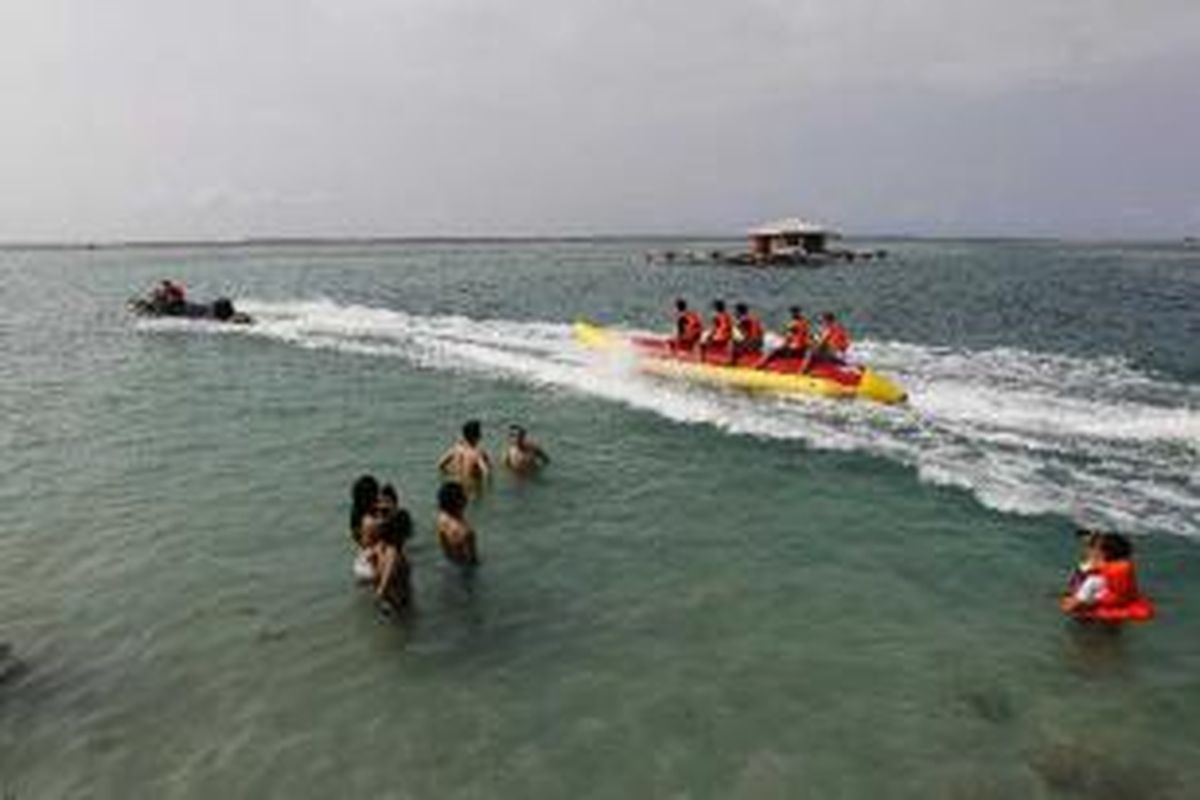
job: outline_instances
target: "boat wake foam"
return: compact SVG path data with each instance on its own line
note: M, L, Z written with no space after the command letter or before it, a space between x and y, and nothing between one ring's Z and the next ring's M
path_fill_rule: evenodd
M1061 513L1083 522L1141 532L1166 531L1200 539L1200 388L1156 379L1115 358L1093 360L1004 349L975 352L893 342L865 341L856 346L856 356L903 383L911 396L908 408L800 397L751 397L742 393L695 387L637 375L624 359L584 352L574 341L568 324L469 319L455 316L418 316L386 309L317 301L286 303L248 302L241 305L258 320L256 326L203 328L271 339L302 347L395 357L429 369L462 371L573 390L648 411L679 422L713 425L732 434L800 441L817 448L872 453L913 467L924 482L965 488L991 508L1022 514Z

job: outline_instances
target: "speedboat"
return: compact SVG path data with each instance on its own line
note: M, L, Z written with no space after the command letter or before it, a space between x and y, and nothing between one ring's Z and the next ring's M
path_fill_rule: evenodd
M573 327L574 339L589 349L608 351L625 351L633 354L639 370L645 373L703 383L771 393L816 395L833 398L862 399L885 404L904 403L908 396L899 384L866 366L828 360L812 360L807 371L801 371L801 358L783 357L770 360L765 366L758 366L761 355L746 353L730 363L727 353L708 352L702 356L694 351L682 351L676 348L672 338L628 335L585 321L577 321Z

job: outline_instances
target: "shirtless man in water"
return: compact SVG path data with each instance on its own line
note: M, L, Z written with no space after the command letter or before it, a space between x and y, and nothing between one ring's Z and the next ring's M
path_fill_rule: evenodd
M542 466L550 464L550 459L546 452L533 440L528 437L526 431L521 425L510 425L510 443L505 453L504 464L515 473L522 474L530 474L536 471Z
M466 486L476 486L491 478L491 463L486 451L479 445L482 433L481 424L478 420L471 420L463 425L462 436L441 458L438 463L438 469L450 479L458 481Z

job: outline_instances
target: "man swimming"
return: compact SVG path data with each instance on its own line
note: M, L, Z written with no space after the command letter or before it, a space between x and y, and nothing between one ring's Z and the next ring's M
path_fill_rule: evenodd
M504 465L517 474L530 474L536 471L542 466L550 464L550 458L542 448L533 440L528 437L526 431L522 426L514 424L509 428L510 442L504 456Z
M470 420L462 426L462 438L449 448L437 463L438 469L448 477L469 486L475 486L489 479L491 474L491 463L488 454L480 445L482 433L481 423L477 420Z

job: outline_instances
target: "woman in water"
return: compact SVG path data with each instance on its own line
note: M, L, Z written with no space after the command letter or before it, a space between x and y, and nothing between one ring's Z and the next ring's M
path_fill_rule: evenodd
M441 486L438 492L438 512L436 522L437 535L445 557L452 562L464 566L475 566L478 562L475 532L464 516L467 503L467 496L462 484L455 482L447 482Z
M379 484L375 477L369 474L363 474L352 484L351 493L352 504L350 515L350 530L353 541L361 547L361 526L364 518L374 510L379 500L380 490Z
M356 580L369 583L374 580L376 571L371 551L377 532L377 521L375 514L380 492L378 481L372 475L363 474L352 485L351 492L350 535L357 548L352 570Z
M405 509L397 509L390 513L384 512L379 514L378 535L372 547L372 559L375 567L374 586L376 598L390 608L396 610L407 608L411 599L410 566L404 550L405 543L412 533L411 517Z

